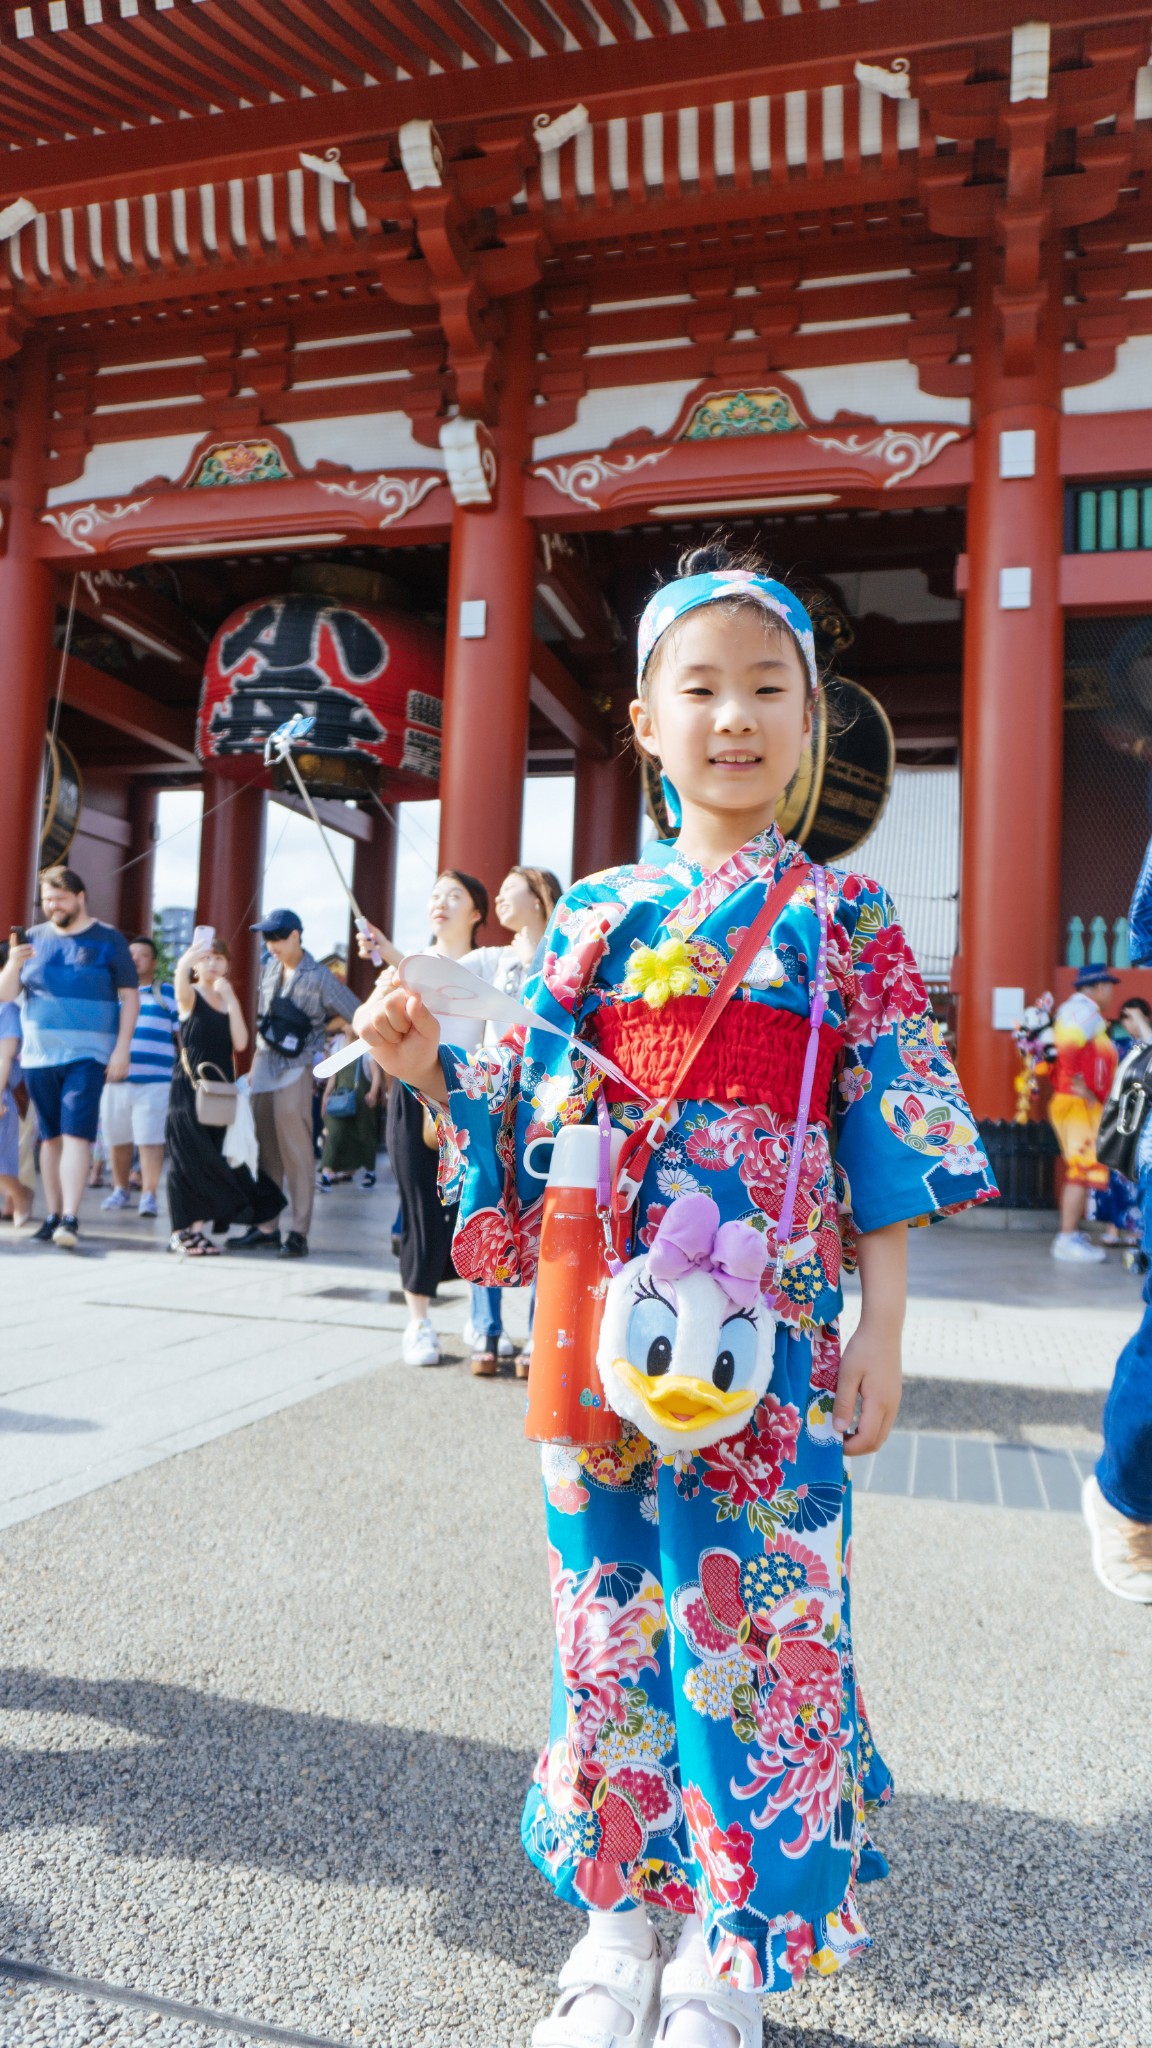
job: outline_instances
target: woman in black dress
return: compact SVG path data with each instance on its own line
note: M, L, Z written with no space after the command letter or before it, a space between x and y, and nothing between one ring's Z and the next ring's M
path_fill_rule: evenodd
M219 1256L220 1248L213 1244L207 1230L225 1231L232 1222L247 1225L271 1222L285 1205L286 1197L266 1173L232 1165L223 1157L224 1127L201 1124L197 1117L193 1078L204 1067L210 1079L234 1080L234 1054L245 1050L250 1036L237 997L227 978L231 954L224 940L214 939L211 949L190 948L176 964L175 985L183 1052L174 1069L165 1134L169 1160L167 1195L173 1229L168 1249L189 1257Z
M437 1189L438 1157L436 1146L426 1141L425 1112L414 1094L395 1081L389 1092L387 1110L387 1149L401 1199L400 1275L410 1319L401 1343L404 1362L428 1367L440 1363L439 1339L427 1313L440 1281L451 1273L451 1247L457 1208L444 1208ZM428 907L434 938L423 951L466 962L473 949L476 932L488 916L488 897L481 881L460 871L446 870L438 877ZM471 1020L455 1021L452 1041L470 1051L478 1044L484 1026Z

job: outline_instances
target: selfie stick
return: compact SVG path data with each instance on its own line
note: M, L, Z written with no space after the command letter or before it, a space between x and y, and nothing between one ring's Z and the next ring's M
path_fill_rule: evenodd
M286 765L295 783L300 796L319 833L353 913L357 929L364 936L368 936L369 926L345 878L312 799L300 774L291 751L293 741L300 740L310 734L315 724L314 716L300 714L295 716L269 736L265 746L264 757L267 766L278 760ZM374 939L371 943L369 956L374 966L381 967L385 962Z

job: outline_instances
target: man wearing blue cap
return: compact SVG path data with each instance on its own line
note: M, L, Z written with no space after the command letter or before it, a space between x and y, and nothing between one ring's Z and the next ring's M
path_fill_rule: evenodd
M255 1226L228 1243L227 1250L277 1253L285 1258L306 1256L315 1187L315 1159L312 1122L313 1066L322 1055L327 1021L337 1015L350 1021L358 1005L350 989L302 946L302 921L294 910L279 907L250 928L263 934L269 957L261 976L257 1022L257 1048L248 1080L259 1147L260 1166L288 1195L287 1232L282 1241L277 1223Z

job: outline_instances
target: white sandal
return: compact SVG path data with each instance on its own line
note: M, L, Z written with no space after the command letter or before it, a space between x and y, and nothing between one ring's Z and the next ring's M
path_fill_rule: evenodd
M763 2002L759 1997L727 1987L716 1980L704 1967L691 1961L674 1958L665 1967L662 1980L659 2023L653 2048L662 2048L666 2040L667 2023L678 2010L694 1999L703 2003L712 2015L735 2030L740 2048L763 2048Z
M578 1942L559 1973L559 1996L550 2015L536 2025L531 2038L532 2048L651 2048L660 2011L661 1975L665 1968L667 1952L654 1929L652 1955L644 1960L630 1952L605 1946L590 1931ZM599 1990L606 1993L633 2016L630 2030L623 2032L582 2020L571 2009L582 1994Z

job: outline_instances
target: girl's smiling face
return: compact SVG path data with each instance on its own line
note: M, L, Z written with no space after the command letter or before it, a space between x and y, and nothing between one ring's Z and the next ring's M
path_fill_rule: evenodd
M748 821L747 839L770 823L778 801L797 770L813 718L808 678L802 657L790 633L761 610L743 604L730 610L708 605L683 616L657 644L650 666L648 688L630 707L636 738L645 753L657 759L679 794L686 820L691 809Z

